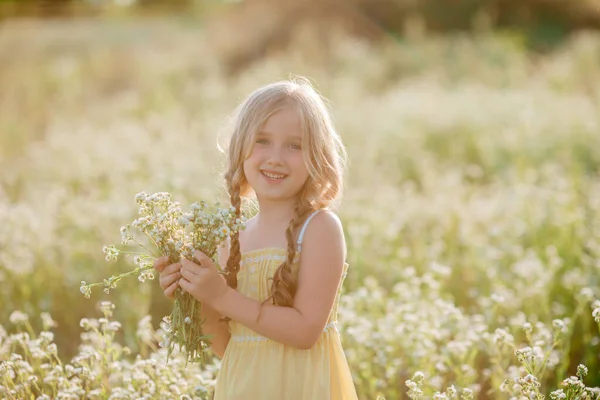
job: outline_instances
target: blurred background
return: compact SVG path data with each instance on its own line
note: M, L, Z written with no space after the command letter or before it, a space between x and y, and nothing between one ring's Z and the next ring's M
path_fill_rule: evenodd
M513 394L501 382L529 373L537 374L544 394L556 389L584 363L590 370L585 384L600 387L600 332L594 313L600 293L600 0L589 0L91 0L23 1L0 0L0 317L0 324L9 334L19 329L9 318L16 309L27 314L34 331L42 330L41 312L51 313L59 356L67 361L79 353L82 317L99 317L98 301L109 300L116 304L115 318L123 324L116 337L136 354L141 347L136 331L139 319L151 314L154 327L171 310L156 281L141 283L132 277L107 296L98 289L88 301L79 291L80 281L95 282L134 268L130 262L105 263L102 246L120 242L119 228L136 217L135 193L167 190L184 202L225 197L221 175L224 161L216 145L235 106L256 87L295 74L308 76L332 104L332 113L350 155L346 194L339 212L345 226L351 269L344 286L343 340L361 398L407 399L405 382L417 370L426 371L425 398L451 384L472 390L477 398L510 398ZM530 372L513 351L526 346L540 349L538 368ZM556 319L566 326L556 342L551 332ZM532 340L522 327L527 321L535 326ZM16 350L4 346L0 362Z

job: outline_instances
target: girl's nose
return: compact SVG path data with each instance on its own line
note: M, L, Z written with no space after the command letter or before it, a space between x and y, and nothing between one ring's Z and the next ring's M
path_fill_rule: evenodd
M279 147L273 146L275 147L272 147L270 152L269 155L269 163L273 164L274 165L281 164L283 161L283 151Z

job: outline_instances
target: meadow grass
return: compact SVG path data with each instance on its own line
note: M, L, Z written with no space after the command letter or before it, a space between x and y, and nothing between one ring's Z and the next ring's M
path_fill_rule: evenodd
M165 18L149 20L6 21L0 27L0 282L0 393L7 398L39 397L152 398L157 396L203 398L210 394L219 360L202 370L177 358L165 367L165 352L156 346L161 334L156 304L166 306L155 282L124 282L108 296L98 293L88 300L79 293L80 281L97 281L132 268L131 263L105 263L101 246L119 241L119 226L135 217L135 193L167 190L190 204L200 198L225 198L221 176L224 160L215 148L233 108L254 88L292 73L310 76L331 102L333 116L351 157L345 194L339 213L345 226L350 266L340 312L342 338L361 399L450 398L511 399L549 397L575 399L582 379L591 399L600 381L600 44L598 34L579 33L558 50L541 58L526 54L518 38L505 33L364 42L334 30L328 43L319 45L309 28L299 31L288 50L273 53L234 76L224 75L218 49L204 31L189 23Z

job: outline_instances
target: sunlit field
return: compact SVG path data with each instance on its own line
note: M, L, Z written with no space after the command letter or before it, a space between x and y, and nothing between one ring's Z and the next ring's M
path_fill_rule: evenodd
M0 399L90 398L115 399L166 398L209 399L219 365L218 359L202 369L178 356L166 362L159 319L170 311L156 280L140 283L135 277L123 282L107 296L98 289L88 300L79 292L80 281L95 282L134 268L131 262L106 263L101 247L120 241L119 227L136 217L135 193L165 191L187 204L203 199L226 199L221 174L225 162L216 145L227 134L227 121L235 106L255 87L294 74L308 75L331 101L332 112L350 156L346 190L338 212L345 226L350 265L340 311L341 335L360 399L600 399L600 370L600 35L580 32L549 55L527 56L519 38L507 33L383 40L376 45L333 30L328 44L319 44L309 27L296 34L289 49L270 53L232 77L225 74L217 41L189 20L164 18L148 20L9 22L0 24L0 330Z

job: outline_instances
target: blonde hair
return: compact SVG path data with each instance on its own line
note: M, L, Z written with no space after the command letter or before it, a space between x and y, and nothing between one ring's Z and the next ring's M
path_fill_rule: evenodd
M228 165L225 174L225 179L230 200L237 213L241 216L242 197L250 196L253 192L244 174L243 164L252 151L254 137L271 115L286 107L293 107L300 117L302 133L302 151L309 175L308 179L299 194L294 216L286 230L287 248L287 257L274 273L269 297L266 301L272 300L273 304L291 307L298 283L291 269L296 253L294 233L313 211L334 206L343 189L343 176L347 160L346 151L339 136L334 127L325 99L321 97L306 78L296 77L289 80L275 82L262 87L253 92L237 109L228 151ZM240 268L241 254L238 233L231 238L230 251L226 269L226 279L229 286L237 289L237 274Z

